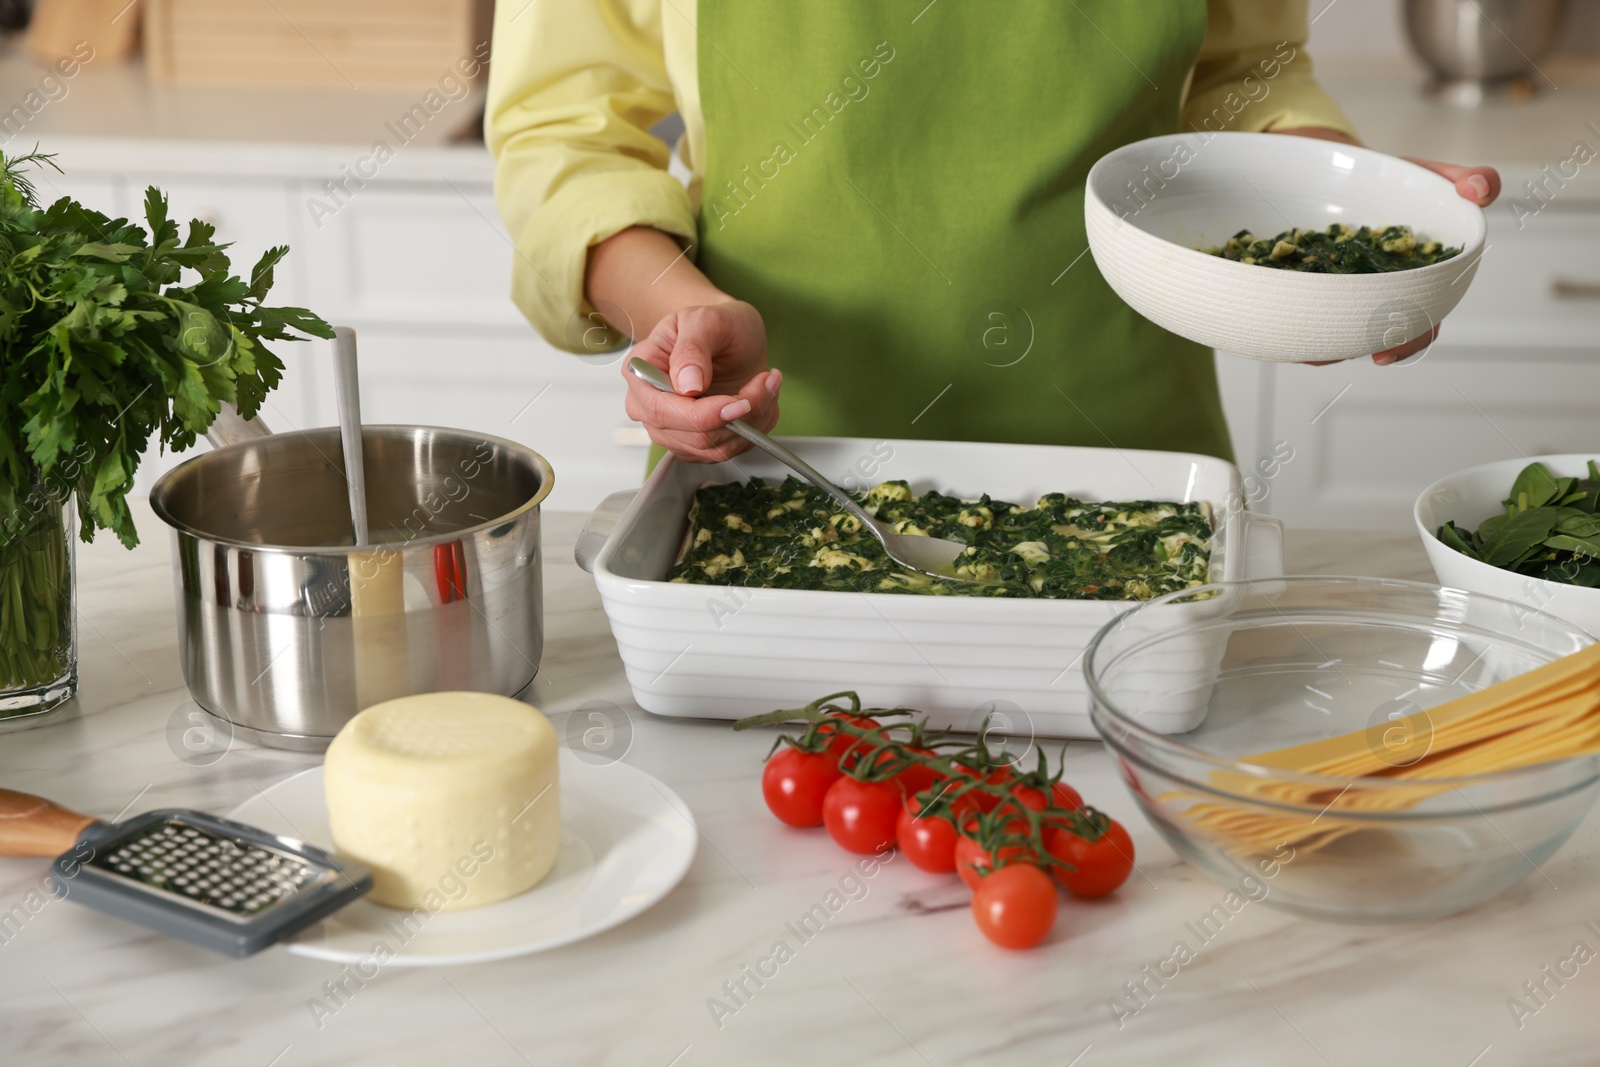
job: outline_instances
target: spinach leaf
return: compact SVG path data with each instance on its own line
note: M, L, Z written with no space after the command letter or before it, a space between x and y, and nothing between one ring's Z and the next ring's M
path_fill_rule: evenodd
M1591 537L1583 538L1570 536L1562 534L1557 534L1546 539L1544 547L1561 551L1568 551L1591 556L1600 557L1600 537Z
M1542 463L1535 462L1524 468L1513 483L1509 496L1504 502L1508 506L1517 506L1523 509L1541 507L1557 499L1561 494L1561 488L1548 470Z
M1600 466L1590 459L1586 477L1556 477L1541 463L1530 464L1518 474L1504 503L1504 511L1483 521L1474 534L1448 521L1436 535L1454 550L1491 565L1550 581L1600 589Z
M1581 538L1589 538L1600 534L1600 515L1586 514L1576 514L1563 518L1557 525L1555 530L1559 533Z
M1494 543L1486 545L1482 560L1493 566L1509 568L1534 554L1554 529L1560 517L1555 508L1535 507L1509 515L1498 527Z
M1481 556L1471 542L1471 532L1462 531L1452 520L1439 528L1437 535L1446 545L1476 560L1481 560Z

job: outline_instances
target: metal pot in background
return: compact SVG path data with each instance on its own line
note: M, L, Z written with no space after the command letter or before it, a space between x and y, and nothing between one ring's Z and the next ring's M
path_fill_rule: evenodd
M152 508L172 529L182 668L194 699L248 740L275 747L320 752L349 718L375 702L420 692L467 689L515 695L533 681L543 649L539 506L553 486L553 469L539 454L511 441L462 431L414 426L365 426L362 435L372 545L354 548L338 428L263 436L229 433L234 443L189 460L161 478L151 493Z
M1463 106L1477 106L1494 97L1527 98L1534 94L1536 66L1552 45L1562 16L1563 0L1405 0L1405 22L1410 43L1435 74L1429 91L1440 99Z

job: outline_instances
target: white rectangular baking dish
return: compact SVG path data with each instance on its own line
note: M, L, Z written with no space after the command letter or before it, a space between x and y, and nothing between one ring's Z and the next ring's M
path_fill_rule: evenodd
M788 470L756 451L723 464L698 465L666 458L637 492L612 495L591 518L577 546L578 561L593 573L636 700L646 711L669 716L734 718L782 707L797 707L830 692L854 688L869 705L915 707L939 727L975 730L990 711L1008 720L1005 732L1060 737L1094 737L1079 661L1100 626L1130 606L1129 602L999 599L706 586L662 581L680 550L694 491L704 483L783 478ZM905 479L918 494L931 488L962 497L989 496L1030 506L1041 494L1058 491L1089 500L1208 501L1214 509L1211 580L1282 576L1282 524L1244 511L1240 471L1230 463L1204 455L1115 449L856 438L784 438L784 443L845 488L858 492L886 479ZM1221 650L1196 650L1191 669L1205 673L1220 659Z

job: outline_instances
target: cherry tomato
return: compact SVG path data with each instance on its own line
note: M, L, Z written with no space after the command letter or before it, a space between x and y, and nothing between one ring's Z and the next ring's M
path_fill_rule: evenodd
M1013 864L999 869L984 877L974 892L970 908L981 932L995 944L1011 949L1029 948L1041 942L1053 927L1058 909L1057 891L1049 876L1036 866L1025 864Z
M934 768L918 763L913 763L895 777L907 797L911 797L936 785L942 777ZM937 757L937 752L927 748L908 747L907 751L913 755L925 757Z
M955 844L954 859L958 875L967 886L974 889L995 865L996 859L1008 862L1027 857L1028 848L1021 844L1004 845L998 851L998 857L992 855L967 833L962 833ZM1018 830L1025 828L1020 823L1010 828Z
M955 843L953 857L956 871L963 883L974 890L992 863L991 857L975 840L962 834Z
M1082 797L1074 788L1061 782L1055 782L1052 787L1052 806L1059 809L1076 810L1082 806ZM1020 805L1034 811L1045 811L1046 805L1044 792L1036 787L1025 785L1017 785L1012 788L1012 793Z
M1076 896L1091 898L1107 895L1126 881L1134 866L1134 847L1126 829L1114 820L1110 820L1105 833L1094 841L1088 841L1065 828L1053 827L1045 831L1046 847L1050 854L1076 868L1073 872L1057 866L1054 872L1063 885Z
M863 782L847 777L840 777L828 790L822 805L823 821L834 841L848 851L863 854L873 854L895 844L899 815L903 805L899 787L892 782Z
M848 767L849 763L845 762L852 749L864 743L859 738L832 728L829 723L824 723L819 729L820 734L833 736L826 750L832 754L836 762ZM846 713L840 713L829 717L869 730L878 728L880 724L876 720L866 716L853 715Z
M973 790L962 795L956 802L958 807L968 807L991 813L1002 802L1004 789L1015 779L1014 770L1006 766L991 769L986 775L981 775L972 768L958 765L959 774L968 779L981 779L995 791Z
M789 746L785 746L768 760L762 774L762 792L768 807L779 820L790 826L815 827L823 824L823 802L830 788L841 776L836 759L827 753L808 753Z
M1057 781L1052 785L1053 802L1054 806L1068 810L1077 810L1083 806L1083 799L1080 793L1074 788L1061 781Z
M935 816L921 817L915 800L907 799L898 816L896 836L900 850L912 864L922 870L937 873L949 873L956 870L955 855L958 839L955 829L948 820Z

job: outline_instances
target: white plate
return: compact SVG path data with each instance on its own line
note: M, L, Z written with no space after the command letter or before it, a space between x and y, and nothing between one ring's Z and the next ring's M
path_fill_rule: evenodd
M536 887L514 898L479 908L435 913L401 926L408 913L361 899L283 942L292 954L348 964L376 960L380 941L392 955L383 966L431 966L490 961L551 949L600 933L634 917L664 897L687 873L696 850L697 828L688 808L674 792L647 773L622 763L593 765L562 749L560 759L562 841L554 868ZM273 785L228 814L237 821L333 850L323 786L323 768L318 766Z

